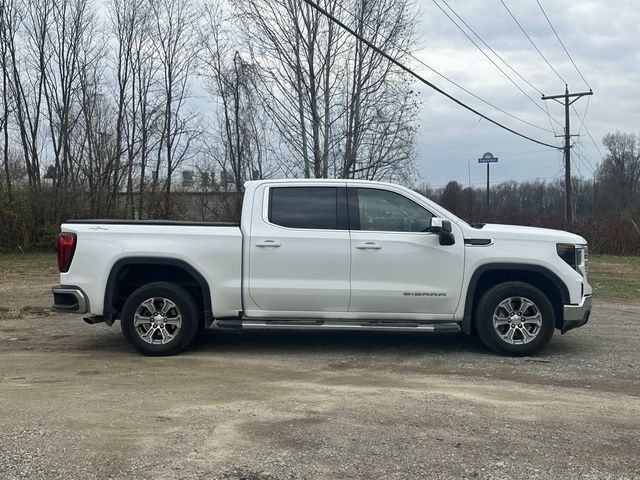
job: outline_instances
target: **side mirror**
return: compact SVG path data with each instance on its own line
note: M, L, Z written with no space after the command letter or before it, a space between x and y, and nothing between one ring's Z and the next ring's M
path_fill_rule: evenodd
M426 230L426 231L437 234L439 238L440 245L446 246L455 244L455 238L452 232L452 226L451 221L436 217L432 217L431 220L431 224Z

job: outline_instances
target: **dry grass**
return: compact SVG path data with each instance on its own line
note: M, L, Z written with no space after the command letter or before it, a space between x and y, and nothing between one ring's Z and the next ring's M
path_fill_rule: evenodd
M31 286L34 288L44 285L52 285L58 282L58 275L57 262L55 254L49 253L30 253L26 254L0 254L0 291L9 294L19 288L24 296L24 290Z
M640 257L629 257L601 256L591 255L590 262L589 281L594 289L594 295L598 298L617 301L623 301L629 303L640 303Z
M14 277L41 275L53 275L57 274L57 266L55 253L30 253L26 254L0 254L0 281L4 282Z

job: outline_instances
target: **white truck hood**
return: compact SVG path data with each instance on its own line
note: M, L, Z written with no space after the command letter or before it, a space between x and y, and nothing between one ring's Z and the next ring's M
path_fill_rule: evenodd
M582 237L572 233L560 230L541 228L510 225L494 224L487 224L480 229L472 229L466 232L466 238L483 238L502 239L519 240L550 241L561 243L584 244L588 242Z

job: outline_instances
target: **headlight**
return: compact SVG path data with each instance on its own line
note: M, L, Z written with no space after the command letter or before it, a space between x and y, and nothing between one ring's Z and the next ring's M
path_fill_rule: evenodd
M587 245L583 245L578 247L578 251L581 252L581 262L578 263L578 267L582 269L578 271L585 277L589 270L588 253L588 249Z
M586 245L564 244L560 243L557 246L557 254L570 266L585 278L588 270L588 249Z

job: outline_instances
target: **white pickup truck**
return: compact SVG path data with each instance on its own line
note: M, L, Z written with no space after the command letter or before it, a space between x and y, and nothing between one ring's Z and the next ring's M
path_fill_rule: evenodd
M52 288L56 310L86 314L87 323L120 321L124 336L140 352L151 355L174 355L187 347L201 328L248 329L360 330L476 333L489 349L505 355L529 355L541 349L551 338L556 327L563 333L588 322L593 294L587 279L587 246L584 238L564 231L505 225L470 225L438 205L408 188L386 183L344 180L276 180L247 182L240 224L198 223L159 221L76 220L63 223L58 240L58 262L61 285Z

